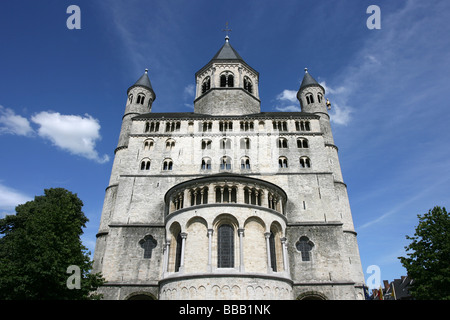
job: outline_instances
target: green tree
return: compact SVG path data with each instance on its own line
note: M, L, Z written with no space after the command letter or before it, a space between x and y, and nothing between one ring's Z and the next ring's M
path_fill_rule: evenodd
M437 206L422 216L418 214L419 222L413 237L406 236L407 239L412 241L409 245L405 247L408 257L399 257L402 264L406 269L410 278L414 280L411 287L410 292L413 297L420 300L450 300L450 217L445 208Z
M0 220L0 299L30 299L37 300L60 299L74 300L83 299L99 299L100 295L92 294L104 281L100 274L91 274L92 262L89 257L90 252L82 244L80 237L88 220L82 211L83 202L76 195L62 188L44 189L44 196L36 196L34 200L16 207L16 215L10 215ZM72 264L80 268L80 288L69 289L66 282L71 275L67 270Z

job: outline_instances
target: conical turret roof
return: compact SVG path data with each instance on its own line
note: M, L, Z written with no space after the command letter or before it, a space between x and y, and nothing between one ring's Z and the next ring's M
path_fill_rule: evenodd
M145 73L137 80L135 84L130 87L127 92L134 87L139 86L144 87L151 91L155 97L156 99L156 96L153 90L150 80L148 76L148 69L145 69Z
M303 88L311 85L315 85L320 86L314 78L308 73L308 69L306 67L305 69L305 74L304 76L301 84L299 90L303 89Z

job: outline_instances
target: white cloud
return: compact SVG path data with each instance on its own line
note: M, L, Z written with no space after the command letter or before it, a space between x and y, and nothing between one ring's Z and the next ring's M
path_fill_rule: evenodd
M294 103L297 102L297 91L293 90L288 90L286 89L275 98L278 100L285 101L289 101Z
M331 110L329 111L330 117L331 122L341 125L347 125L351 120L351 114L354 110L347 104L348 96L353 92L349 86L342 86L334 88L327 85L325 81L319 83L325 90L326 98L329 98L331 105Z
M6 108L0 105L0 134L4 133L7 134L12 134L26 136L32 135L33 131L28 120L22 116L16 115L14 111L8 108Z
M353 112L351 108L347 106L341 106L337 103L333 103L331 106L331 110L329 112L331 121L334 123L341 125L346 125L350 122L351 118L350 114Z
M56 112L48 112L44 111L32 116L31 121L41 126L37 131L39 136L49 140L56 146L73 154L79 155L97 162L102 163L109 161L108 155L103 155L101 158L95 148L96 140L102 139L99 133L100 127L98 120L86 114L85 117L74 115L62 115Z
M195 95L195 86L192 84L187 85L184 89L184 96L187 97L194 97Z
M283 112L300 112L301 110L300 106L290 105L286 106L278 106L277 105L276 110Z
M7 214L13 214L14 210L17 205L25 203L33 199L33 198L26 195L19 191L13 189L4 185L0 184L0 218L5 216Z

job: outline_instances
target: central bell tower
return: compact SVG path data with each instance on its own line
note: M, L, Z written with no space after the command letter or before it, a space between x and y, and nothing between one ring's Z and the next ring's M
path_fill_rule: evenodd
M196 93L194 103L194 113L214 115L240 115L260 113L260 105L258 85L259 81L259 73L247 64L231 45L227 34L223 46L209 62L195 74L196 82Z

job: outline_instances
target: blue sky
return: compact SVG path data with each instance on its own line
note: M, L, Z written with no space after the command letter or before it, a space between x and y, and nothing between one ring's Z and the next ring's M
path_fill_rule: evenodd
M2 152L0 159L0 217L14 213L15 206L43 193L44 188L63 187L77 194L84 202L84 211L89 220L82 242L93 252L105 192L108 182L126 100L126 91L147 69L157 97L153 105L153 112L192 112L194 73L207 63L224 43L225 22L229 20L231 44L248 63L261 74L259 88L262 111L296 111L300 108L295 96L306 68L325 88L331 104L332 127L349 196L365 276L368 265L379 265L382 279L392 280L406 274L397 257L404 255L405 235L413 235L418 216L437 205L449 208L450 156L450 123L448 95L450 91L450 25L447 20L450 13L450 1L387 0L355 1L268 1L264 0L190 1L157 0L153 1L25 1L1 1L0 8L0 141ZM81 30L68 30L66 8L73 3L81 8ZM381 30L369 30L366 25L368 5L377 4L381 10Z

